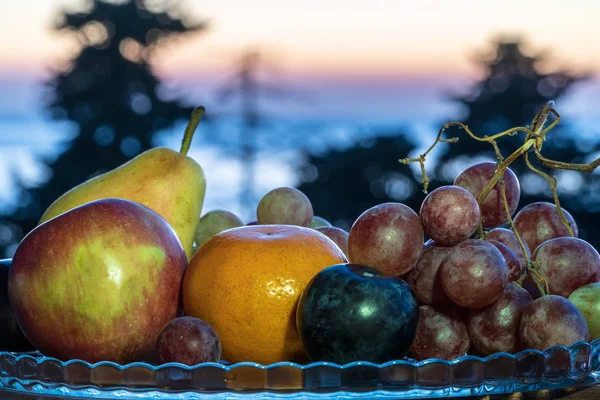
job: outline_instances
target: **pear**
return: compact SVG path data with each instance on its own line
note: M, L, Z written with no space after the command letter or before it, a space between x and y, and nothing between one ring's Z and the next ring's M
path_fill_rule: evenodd
M76 207L92 201L104 198L119 198L141 203L161 215L171 225L181 242L189 260L193 254L194 237L201 214L206 188L205 174L201 166L187 155L194 132L205 111L204 107L198 107L193 111L190 122L186 128L180 152L164 147L158 147L145 151L121 166L82 183L65 193L53 202L41 217L38 225Z

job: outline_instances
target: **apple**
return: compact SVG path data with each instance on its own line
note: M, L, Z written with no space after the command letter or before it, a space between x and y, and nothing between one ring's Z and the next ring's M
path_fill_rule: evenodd
M16 319L14 318L13 311L8 298L8 281L9 271L11 264L11 259L2 259L0 262L0 351L21 352L35 350L26 339L17 323Z
M584 316L588 324L589 332L589 340L592 341L600 337L600 281L582 286L571 293L568 298Z
M80 359L90 362L106 361L121 362L138 361L150 356L162 327L177 316L181 284L187 261L185 252L174 230L163 217L141 204L123 199L107 198L84 204L39 225L20 242L13 259L9 277L9 297L17 321L29 342L44 354L61 360Z
M313 361L329 361L340 364L344 364L355 361L366 361L381 363L391 360L402 359L407 353L415 337L419 314L418 304L407 283L401 279L382 275L378 270L362 265L347 263L333 265L319 272L309 283L300 297L296 314L297 330L309 358Z

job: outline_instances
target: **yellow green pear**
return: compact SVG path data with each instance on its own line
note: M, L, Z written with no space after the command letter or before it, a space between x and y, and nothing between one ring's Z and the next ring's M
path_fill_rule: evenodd
M144 152L117 168L89 180L71 189L52 203L42 216L38 225L69 210L86 203L103 198L115 197L138 202L150 208L167 220L178 236L189 260L193 254L193 243L205 196L206 184L204 172L201 166L187 155L195 129L204 114L204 107L198 107L194 111L185 132L180 152L164 147L153 148Z

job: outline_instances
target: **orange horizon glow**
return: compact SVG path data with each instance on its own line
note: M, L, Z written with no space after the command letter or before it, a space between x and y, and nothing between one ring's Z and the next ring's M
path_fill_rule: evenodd
M522 34L533 52L549 50L554 67L564 66L579 71L600 72L600 54L595 38L600 36L600 27L595 16L600 14L600 3L590 0L573 0L568 5L540 0L507 0L501 4L466 0L376 0L368 4L358 0L305 0L300 4L270 0L256 0L250 5L240 0L222 0L213 3L187 2L187 14L209 19L211 26L208 31L188 38L161 51L155 66L159 76L187 79L226 75L231 73L235 59L246 49L256 46L265 53L267 62L276 64L282 70L276 76L303 79L319 77L337 80L393 80L475 78L481 73L470 58L475 51L485 49L494 37L503 32ZM22 0L1 4L3 22L0 27L0 75L43 75L48 68L63 64L73 52L73 39L50 31L51 22L59 8L80 5L83 0Z
M358 81L417 81L422 80L445 81L452 79L476 79L481 72L470 66L465 67L458 64L453 68L432 63L427 63L423 66L406 64L399 61L374 66L367 63L349 62L342 66L331 63L311 63L307 60L298 59L291 62L277 62L277 70L273 74L278 79L292 79L300 81L315 79L325 79L337 82ZM184 81L199 79L222 78L229 75L233 72L236 59L232 58L230 62L208 61L202 64L195 65L187 63L179 65L175 62L157 63L153 64L153 70L161 78L173 78ZM25 77L40 77L47 76L51 69L68 65L70 57L62 55L49 57L40 61L28 59L0 61L0 76ZM265 70L265 77L270 74L268 66Z

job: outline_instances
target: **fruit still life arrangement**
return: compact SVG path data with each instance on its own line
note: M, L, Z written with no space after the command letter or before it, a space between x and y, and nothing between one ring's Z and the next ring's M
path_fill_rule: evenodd
M347 232L315 214L310 199L294 187L280 187L264 194L256 206L256 220L245 222L227 209L201 213L207 186L202 166L186 155L195 130L205 112L203 106L194 110L179 152L164 148L149 149L116 169L90 179L62 195L43 213L37 226L22 239L12 259L0 260L0 351L18 352L35 351L60 360L109 361L122 364L141 361L157 365L172 362L190 365L211 362L272 364L283 361L305 364L322 360L342 364L360 361L379 363L395 360L455 359L468 354L484 357L499 352L514 354L524 349L544 349L600 339L600 257L596 248L578 237L577 221L559 204L556 179L537 166L590 173L600 164L600 159L588 164L568 164L543 157L543 140L560 119L551 101L538 112L530 126L518 127L490 136L477 136L461 123L451 122L441 128L433 145L419 157L399 159L398 167L419 163L425 196L418 211L397 202L384 202L362 212ZM456 143L459 139L442 136L450 126L456 126L472 140L488 142L495 149L496 159L470 165L450 184L430 191L425 162L430 151L440 142ZM546 179L555 201L520 205L520 182L509 166L521 157L529 169ZM505 159L495 143L507 136L524 135L524 143Z

